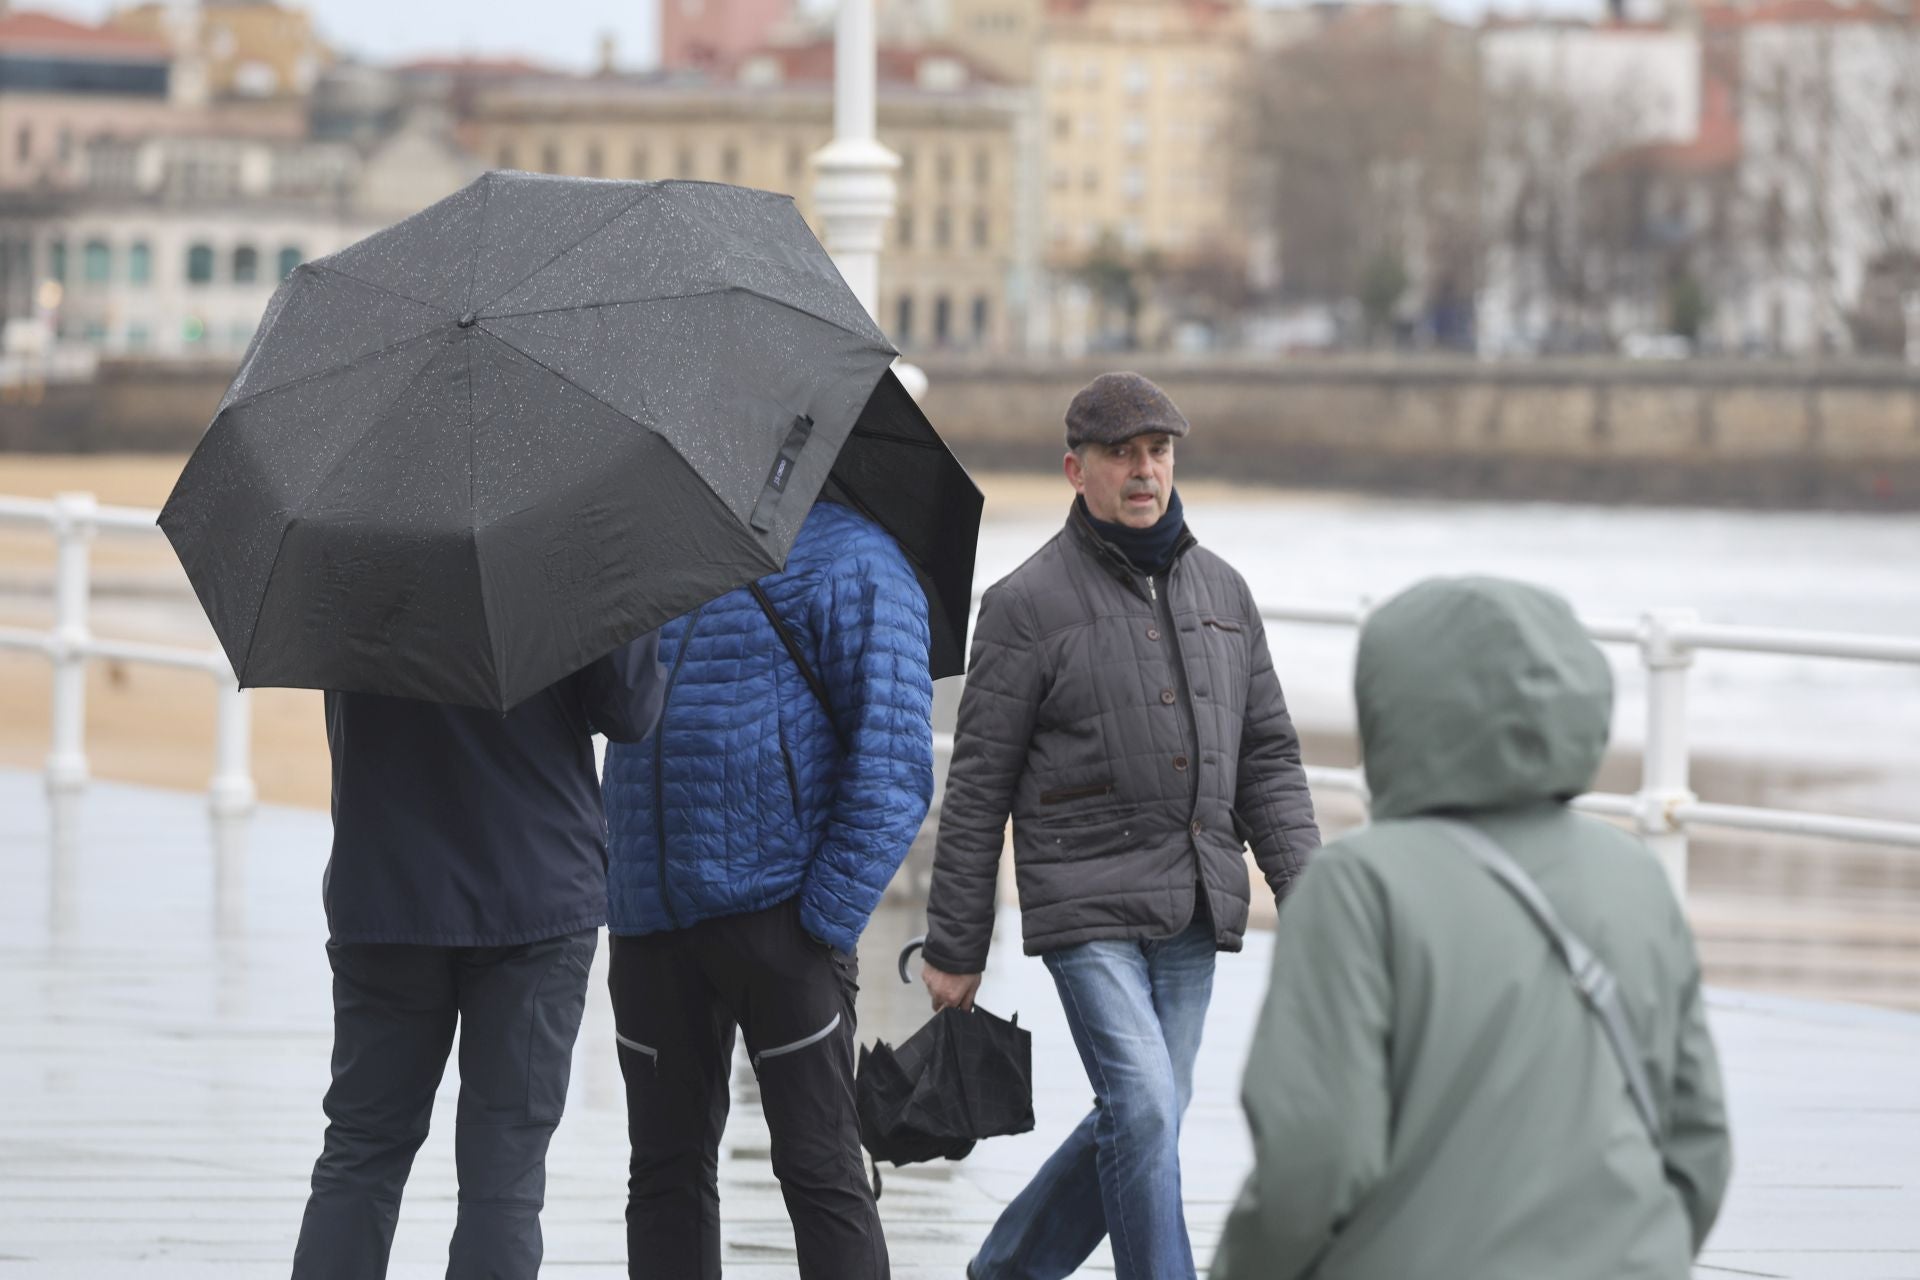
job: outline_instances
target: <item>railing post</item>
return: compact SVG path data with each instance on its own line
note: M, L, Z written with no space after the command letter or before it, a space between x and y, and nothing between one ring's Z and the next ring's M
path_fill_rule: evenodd
M54 796L76 794L85 788L89 776L85 746L86 650L89 640L89 544L93 534L97 504L93 494L61 493L54 498L54 532L58 543L55 591L56 616L51 651L53 661L51 747L46 766L47 787Z
M1697 799L1690 789L1687 708L1687 677L1694 656L1691 649L1674 639L1674 628L1696 620L1697 615L1687 610L1657 610L1644 615L1639 649L1647 674L1647 717L1641 788L1636 796L1638 832L1657 855L1679 899L1685 901L1687 878L1687 835L1673 817L1674 807Z
M211 812L216 819L243 817L251 813L256 801L256 789L250 770L251 738L250 694L231 681L224 656L216 654L212 661L218 688L215 771L210 783L209 798Z

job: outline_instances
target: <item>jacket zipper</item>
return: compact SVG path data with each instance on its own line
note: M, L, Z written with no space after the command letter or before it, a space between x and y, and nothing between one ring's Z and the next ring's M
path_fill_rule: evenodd
M664 804L664 754L668 705L683 664L690 649L694 632L704 606L691 614L663 694L661 710L654 737L654 802L653 809L656 837L656 853L662 903L674 930L683 927L672 900L668 874Z

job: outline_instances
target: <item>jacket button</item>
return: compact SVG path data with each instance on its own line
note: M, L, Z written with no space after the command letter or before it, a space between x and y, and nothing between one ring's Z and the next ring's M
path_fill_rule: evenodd
M1188 757L1184 755L1180 755L1173 758L1172 763L1174 769L1183 771L1187 769L1189 765Z
M1160 633L1157 628L1151 627L1146 630L1146 638L1150 641L1157 641L1160 637Z
M1203 824L1200 820L1196 819L1192 821L1190 828L1191 833L1196 837L1202 834L1204 828Z
M1173 705L1176 700L1176 696L1175 691L1169 688L1161 691L1160 698L1161 702L1166 705Z

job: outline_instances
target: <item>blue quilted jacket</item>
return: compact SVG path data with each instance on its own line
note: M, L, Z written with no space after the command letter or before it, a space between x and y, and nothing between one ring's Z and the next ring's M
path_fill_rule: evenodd
M609 744L603 791L609 827L610 931L638 936L768 907L800 894L802 921L813 937L850 952L926 816L932 787L929 627L925 597L901 550L879 526L841 505L821 501L809 512L784 570L759 582L826 687L833 725L749 591L734 591L661 629L659 659L668 676L666 704L653 734L639 745Z

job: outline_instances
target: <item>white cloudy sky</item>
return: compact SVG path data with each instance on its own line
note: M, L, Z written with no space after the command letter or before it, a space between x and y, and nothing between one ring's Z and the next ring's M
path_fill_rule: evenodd
M338 48L382 61L443 54L521 55L562 66L585 68L595 60L598 34L611 31L616 37L621 65L647 66L656 55L656 0L307 0L326 38ZM1437 0L1438 8L1455 16L1476 17L1490 7L1509 12L1598 13L1602 0ZM15 8L38 8L98 21L114 6L111 0L16 0ZM832 0L804 0L813 8Z

